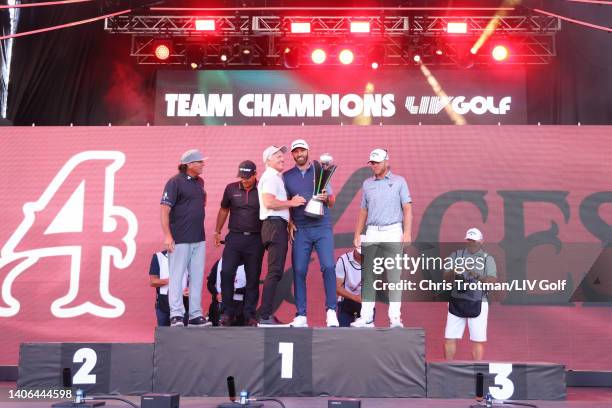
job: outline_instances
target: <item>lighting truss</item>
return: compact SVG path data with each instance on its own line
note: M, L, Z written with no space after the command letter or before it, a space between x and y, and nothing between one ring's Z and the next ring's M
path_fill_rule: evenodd
M125 15L110 18L105 21L105 30L113 34L126 34L132 37L130 55L136 58L139 64L182 64L186 46L191 43L200 41L207 49L206 65L217 65L220 48L249 40L254 50L250 65L276 68L282 65L282 50L288 44L308 49L314 42L333 48L335 44L350 42L357 50L355 65L362 63L365 58L365 49L373 44L385 48L385 66L399 66L413 63L411 53L418 49L425 62L440 65L456 65L464 53L462 42L472 42L486 30L493 16L444 16L422 15L396 16L367 15L357 16L253 16L245 15L223 16ZM547 64L556 54L555 35L561 28L561 21L555 17L539 15L508 15L497 17L498 23L490 42L498 38L503 38L517 44L508 63L529 64ZM173 53L167 62L158 61L154 56L152 46L153 41L160 38L174 39ZM195 30L195 19L215 19L215 32L204 32ZM448 22L466 22L468 29L468 34L447 34L446 29ZM312 31L307 34L291 34L290 27L292 22L310 22ZM350 21L370 22L370 33L350 33ZM245 66L239 55L231 55L225 66ZM490 55L475 56L475 64L491 64ZM436 46L444 48L444 55L435 55L433 50ZM312 65L308 58L300 58L300 65Z

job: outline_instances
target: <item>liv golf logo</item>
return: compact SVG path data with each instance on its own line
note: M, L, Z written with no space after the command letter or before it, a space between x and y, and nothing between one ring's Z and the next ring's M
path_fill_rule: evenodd
M41 260L50 257L65 257L69 259L70 276L66 294L53 301L50 307L53 315L59 318L68 318L88 314L112 319L120 316L125 312L125 302L109 293L110 268L125 269L133 262L136 250L135 239L138 227L136 215L127 208L115 205L114 200L115 175L125 162L125 154L117 151L87 151L77 154L68 160L48 185L37 201L24 203L23 208L23 219L9 238L0 251L0 270L10 265L11 269L2 272L1 293L0 317L16 316L20 309L20 302L12 295L12 285L18 277ZM79 293L84 287L84 264L87 259L92 270L87 275L97 275L99 300L87 299L82 295L78 298ZM87 169L104 173L95 175L103 180L102 185L88 186ZM54 207L60 207L49 222L39 220L41 214ZM120 223L125 232L115 239ZM69 197L57 205L58 196ZM65 188L76 186L74 190L66 194ZM85 175L80 179L73 179L81 174Z

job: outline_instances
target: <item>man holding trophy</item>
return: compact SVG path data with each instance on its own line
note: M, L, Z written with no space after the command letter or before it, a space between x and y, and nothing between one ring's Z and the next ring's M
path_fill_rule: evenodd
M337 306L333 232L329 212L335 201L329 182L337 167L332 164L333 158L327 152L321 156L320 161L309 161L309 146L305 140L299 139L293 142L291 146L291 152L296 164L294 168L284 173L283 177L288 197L301 196L307 201L307 205L291 208L290 237L293 241L292 254L292 265L294 277L294 293L297 311L296 316L291 324L292 327L308 327L306 312L307 305L306 288L306 277L313 248L316 250L324 280L326 311L326 322L328 327L335 327L339 325L336 313Z

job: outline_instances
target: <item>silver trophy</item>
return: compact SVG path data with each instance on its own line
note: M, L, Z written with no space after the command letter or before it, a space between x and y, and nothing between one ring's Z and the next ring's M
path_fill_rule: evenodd
M313 161L314 171L314 181L313 196L307 203L304 211L306 216L313 218L322 218L324 214L324 202L318 199L317 196L323 192L327 187L337 167L337 166L333 164L333 158L329 153L325 153L320 156L320 161Z

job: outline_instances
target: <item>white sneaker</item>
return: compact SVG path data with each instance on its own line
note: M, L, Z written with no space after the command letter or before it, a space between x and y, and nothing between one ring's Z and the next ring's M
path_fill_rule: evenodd
M290 327L296 327L307 328L308 326L307 320L306 316L296 316L292 322L290 323Z
M390 318L390 328L403 328L404 326L402 322L400 317L392 317L394 318Z
M351 327L375 327L374 322L373 320L368 321L362 317L360 317L350 324Z
M328 309L326 313L326 319L327 327L339 327L339 324L336 313L333 309Z

